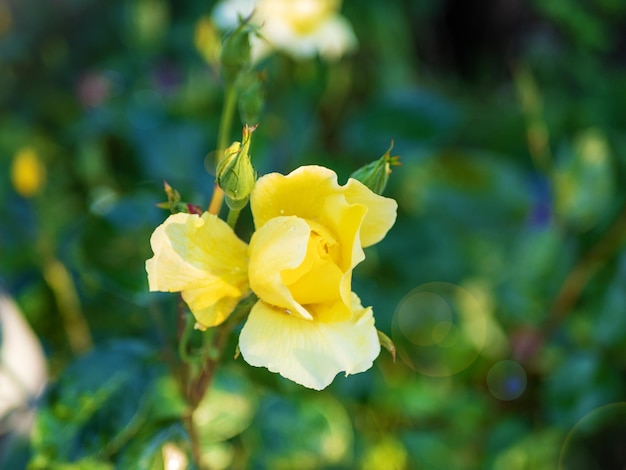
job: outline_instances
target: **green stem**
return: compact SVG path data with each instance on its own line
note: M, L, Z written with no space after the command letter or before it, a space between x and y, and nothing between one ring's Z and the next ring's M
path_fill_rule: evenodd
M236 87L233 85L229 85L225 91L225 99L220 120L220 125L218 133L218 141L217 139L218 146L217 165L222 158L225 150L228 146L229 142L233 119L237 101L237 96Z
M227 86L225 93L225 98L219 125L217 144L217 150L216 169L219 164L229 143L231 131L237 100L237 96L236 87L232 84ZM214 214L219 214L223 202L224 194L219 186L215 183L212 199L209 206L208 212Z
M193 420L193 414L194 408L185 418L185 422L189 435L190 443L191 447L192 455L194 462L199 469L203 468L201 458L201 445L197 429Z
M195 389L193 393L195 401L191 400L194 408L204 395L211 384L220 361L230 333L237 324L244 319L258 299L254 293L250 293L247 297L241 299L226 321L216 328L215 334L207 343L206 338L203 347L203 366L201 374L195 382Z
M195 321L193 317L188 315L179 343L179 353L181 358L187 365L189 372L187 376L187 395L190 407L186 421L191 443L193 458L197 466L201 469L201 448L196 427L193 419L193 415L201 399L210 385L231 327L222 326L216 334L213 330L211 335L204 333L202 348L200 357L195 357L188 352L188 345ZM218 131L216 169L220 162L228 145L237 101L237 92L233 84L227 86L225 93L225 98ZM218 215L223 204L224 194L219 186L215 184L212 198L207 212ZM228 224L234 228L240 211L229 211L228 218ZM201 366L200 375L196 374L197 366Z
M191 334L194 330L195 321L192 315L186 314L185 319L185 323L178 345L178 350L180 358L187 364L191 364L195 358L188 353L188 346Z
M236 210L230 209L228 213L227 219L227 223L234 231L241 209Z
M221 325L212 329L212 334L208 335L204 332L200 359L201 368L199 375L188 375L186 394L189 406L185 421L189 434L193 458L198 468L202 468L201 461L201 445L193 416L196 409L202 398L210 387L224 350L230 333L236 324L244 318L256 302L258 298L251 292L247 297L240 300L228 319ZM180 339L180 344L186 344L193 328L194 320L190 314ZM181 358L186 358L191 361L195 359L188 354L186 349L180 349ZM188 368L192 365L187 363Z
M535 166L549 176L551 175L553 165L551 152L549 142L549 132L544 115L542 98L540 90L530 69L524 64L520 64L513 67L513 73L514 83L516 87L519 102L526 121L527 144L529 152Z
M545 331L553 331L566 315L570 313L589 282L600 269L626 245L626 204L624 204L620 213L605 233L575 265L563 283L553 303L550 315L546 322Z

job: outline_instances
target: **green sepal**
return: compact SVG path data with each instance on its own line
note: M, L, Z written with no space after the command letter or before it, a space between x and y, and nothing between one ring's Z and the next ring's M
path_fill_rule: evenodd
M400 166L399 156L391 156L391 151L393 148L394 144L393 139L389 148L382 157L372 162L361 167L351 174L351 177L361 182L376 194L382 194L387 184L391 170L391 166Z
M198 206L182 201L181 198L180 193L165 181L164 182L164 190L168 199L166 202L161 202L156 204L156 207L163 209L168 210L173 214L183 212L183 213L198 214L202 214L202 209Z
M395 345L391 339L384 333L379 330L377 330L378 339L381 346L385 348L392 356L394 364L396 360L396 349Z

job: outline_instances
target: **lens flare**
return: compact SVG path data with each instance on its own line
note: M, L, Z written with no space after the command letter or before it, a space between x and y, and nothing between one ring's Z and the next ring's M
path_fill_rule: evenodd
M451 283L428 283L413 289L400 302L394 314L392 326L392 336L400 358L411 368L423 374L435 377L443 377L453 375L467 368L479 355L485 343L487 327L487 318L482 306L471 292Z
M626 449L624 438L626 434L626 402L619 402L600 407L587 414L574 426L566 438L562 447L559 460L559 470L577 469L594 470L613 469L621 469L626 468Z
M487 374L486 380L488 389L493 396L500 400L507 401L513 400L518 398L526 391L527 379L526 372L520 364L511 360L504 360L498 362L491 367Z

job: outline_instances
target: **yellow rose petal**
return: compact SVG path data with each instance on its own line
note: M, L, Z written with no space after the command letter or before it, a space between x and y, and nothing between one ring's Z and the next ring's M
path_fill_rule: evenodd
M323 321L344 321L350 318L351 270L364 259L362 240L370 243L383 237L395 220L397 204L393 200L379 196L357 181L351 179L346 186L339 186L334 171L318 166L303 166L285 176L275 173L267 175L259 179L251 196L251 207L258 233L265 233L263 245L253 242L250 247L252 288L260 299L270 304L290 310L298 310L303 318L311 318L312 312L325 312L315 319ZM300 240L297 251L284 250L280 226L273 226L271 234L265 231L265 225L288 216L296 216L310 226L310 238L307 242L305 255L304 239ZM280 252L281 264L275 264L273 254L260 258L259 251L267 252L271 248ZM262 275L257 275L257 264L261 265ZM297 259L288 259L292 254L298 252ZM315 304L325 304L328 308L321 308ZM263 263L257 263L256 258L262 259Z
M340 298L340 283L343 273L335 263L328 259L325 259L318 254L316 245L315 238L311 237L307 254L307 258L315 258L306 269L304 272L300 272L300 267L293 270L283 272L281 278L289 288L295 300L302 305L306 304L333 301L335 301ZM292 276L294 272L300 274L296 276Z
M350 204L342 193L329 195L324 202L323 208L319 217L328 229L332 231L336 235L340 253L338 263L344 271L351 270L365 258L364 252L361 247L360 231L368 211L367 206L360 204Z
M383 239L395 222L396 218L397 204L395 200L378 195L374 193L368 188L360 182L354 179L350 178L342 190L349 204L361 204L367 207L368 211L363 221L360 232L361 243L363 247L367 247L377 243Z
M301 265L294 269L286 270L281 272L281 279L288 288L295 301L301 305L319 321L335 321L349 319L352 313L350 308L351 268L343 272L332 257L325 238L318 234L315 227L311 233L305 258ZM322 309L316 304L325 304L331 307ZM322 310L325 315L319 315Z
M308 388L320 390L328 386L338 373L353 374L365 371L371 367L374 359L379 355L380 348L371 308L363 308L358 298L353 294L352 299L353 316L350 320L342 322L319 322L306 320L294 315L289 315L261 301L254 306L242 330L239 341L239 347L245 361L253 366L264 367Z
M214 215L206 213L202 215L180 213L169 216L154 232L151 238L151 244L154 256L146 262L150 291L180 292L199 323L205 326L214 326L224 321L238 300L248 292L247 273L247 245L239 239L225 222Z
M181 294L183 299L187 304L192 312L197 322L203 327L210 327L218 325L225 321L236 306L241 298L242 292L240 291L234 296L225 296L218 286L213 287L207 286L199 289L184 290Z
M269 220L275 217L295 215L301 218L313 220L318 219L322 209L322 205L325 199L339 190L336 174L332 170L319 166L302 166L285 176L277 173L270 173L259 178L251 195L250 205L254 218L255 228L260 228Z
M293 215L310 220L317 221L328 216L327 212L337 206L337 198L327 202L329 198L334 198L338 195L343 195L348 205L362 204L367 210L360 228L360 241L364 248L380 241L395 223L397 204L394 200L374 193L357 180L349 179L345 186L340 186L337 181L337 175L330 169L315 165L300 167L286 176L276 173L272 173L259 178L251 195L251 205L255 226L259 228L273 217ZM336 233L344 233L342 229Z
M255 232L251 238L249 250L250 255L249 272L250 286L258 297L275 306L288 310L301 317L311 319L311 315L294 299L281 277L281 272L295 269L302 264L306 256L310 233L310 229L306 221L297 217L275 217Z

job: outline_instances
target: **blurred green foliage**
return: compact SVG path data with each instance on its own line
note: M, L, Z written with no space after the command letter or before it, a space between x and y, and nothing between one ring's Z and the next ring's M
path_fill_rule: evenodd
M383 154L392 137L403 166L394 168L385 193L400 202L397 225L356 270L353 288L374 311L378 328L390 336L399 350L397 363L384 351L370 372L339 378L324 392L315 393L233 358L237 342L232 337L215 384L199 408L203 458L215 468L352 468L495 469L614 468L626 465L624 448L626 396L626 193L623 188L626 166L626 7L621 1L471 2L344 0L343 10L359 37L359 52L331 64L314 59L297 62L279 54L258 63L265 100L251 153L257 172L288 171L309 162L333 167L343 178ZM176 384L176 296L148 293L144 262L150 256L149 235L167 214L154 206L164 200L163 179L180 191L186 201L206 208L213 189L213 160L224 93L219 72L193 45L197 24L210 13L211 2L67 0L52 2L4 0L0 10L0 275L46 349L52 382L40 405L28 445L0 448L0 465L28 461L33 469L162 468L168 458L191 464L184 404ZM22 190L12 177L18 155L26 149L36 157L27 174L41 177ZM239 229L245 239L252 227L243 213Z

